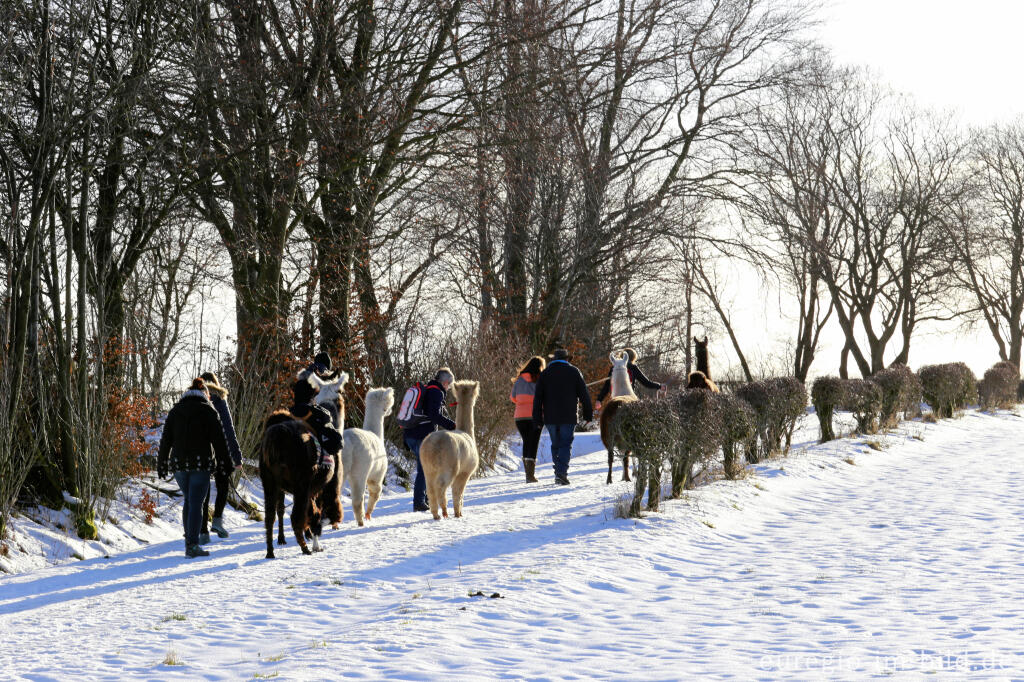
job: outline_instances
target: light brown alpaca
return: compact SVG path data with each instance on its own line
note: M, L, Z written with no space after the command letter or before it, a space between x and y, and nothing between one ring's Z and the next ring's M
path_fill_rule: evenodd
M429 505L435 520L448 516L446 497L448 487L451 486L454 517L462 517L463 495L468 481L478 467L479 459L475 438L473 410L479 391L479 383L475 381L456 381L453 390L457 402L456 413L456 429L449 431L437 431L430 434L423 440L420 450L420 460L426 482Z
M600 431L602 442L605 446L608 454L608 473L606 483L611 484L615 450L617 443L617 434L613 430L614 417L622 403L634 402L638 399L632 388L628 373L628 364L635 356L635 351L629 348L625 351L613 352L608 356L613 366L611 376L611 390L612 398L606 402L601 411L600 418ZM622 449L623 463L623 481L631 481L629 470L629 451Z

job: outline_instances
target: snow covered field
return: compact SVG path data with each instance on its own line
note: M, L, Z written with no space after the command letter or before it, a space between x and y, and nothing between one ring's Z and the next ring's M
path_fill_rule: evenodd
M614 518L614 506L629 484L604 485L605 461L596 433L577 437L570 487L555 487L546 465L539 485L526 486L517 471L470 482L464 519L438 522L412 511L409 493L384 496L370 525L358 530L347 507L343 529L325 532L325 554L301 557L292 538L274 561L265 561L262 524L236 525L229 540L214 541L210 558L186 560L180 538L116 554L0 578L0 679L341 679L556 679L611 678L854 679L874 677L1024 679L1024 541L1024 418L968 412L963 418L934 424L905 423L899 433L873 438L878 451L863 439L800 446L790 457L759 465L745 480L713 482L637 521Z

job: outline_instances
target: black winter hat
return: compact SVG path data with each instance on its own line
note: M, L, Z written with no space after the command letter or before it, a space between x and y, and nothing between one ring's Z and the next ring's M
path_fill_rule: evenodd
M559 348L553 351L553 359L558 360L568 360L568 351L563 348Z
M322 351L315 355L314 362L324 367L324 371L330 371L332 368L332 362L329 356L326 352Z
M312 402L314 396L318 393L318 389L313 387L307 379L300 379L292 386L295 404L306 404Z

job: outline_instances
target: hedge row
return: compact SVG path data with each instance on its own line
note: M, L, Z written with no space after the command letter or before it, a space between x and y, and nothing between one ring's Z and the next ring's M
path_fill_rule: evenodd
M1010 407L1017 401L1024 400L1024 384L1016 367L1008 362L1000 362L987 371L980 383L964 362L923 366L916 375L904 365L895 365L865 380L858 379L848 380L830 376L818 378L812 386L812 401L819 419L822 443L836 438L831 423L836 408L852 412L857 419L857 433L873 433L880 428L892 428L903 418L919 416L921 400L930 405L937 418L950 418L958 411L978 401L983 408Z
M765 454L789 449L795 424L806 408L807 394L803 384L794 378L788 377L749 383L739 387L734 394L716 393L703 389L685 389L662 399L641 401L620 405L613 428L619 432L619 440L626 449L632 451L639 463L631 512L638 513L645 489L649 488L647 509L657 510L660 500L661 473L665 464L669 462L672 478L672 497L679 497L692 483L694 467L698 464L708 465L721 451L726 476L733 479L742 468L742 458L755 463Z

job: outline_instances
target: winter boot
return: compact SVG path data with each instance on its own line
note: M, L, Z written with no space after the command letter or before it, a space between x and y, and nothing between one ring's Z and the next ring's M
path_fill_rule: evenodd
M202 557L209 556L210 552L203 549L200 545L196 544L191 546L186 549L186 556L189 558Z
M535 471L536 459L524 459L524 465L526 478L526 482L531 483L539 482L535 475Z
M210 525L210 529L215 532L219 538L228 538L229 534L223 525L223 521L222 517L213 517Z
M199 535L199 545L210 544L210 534L207 532L201 532Z

